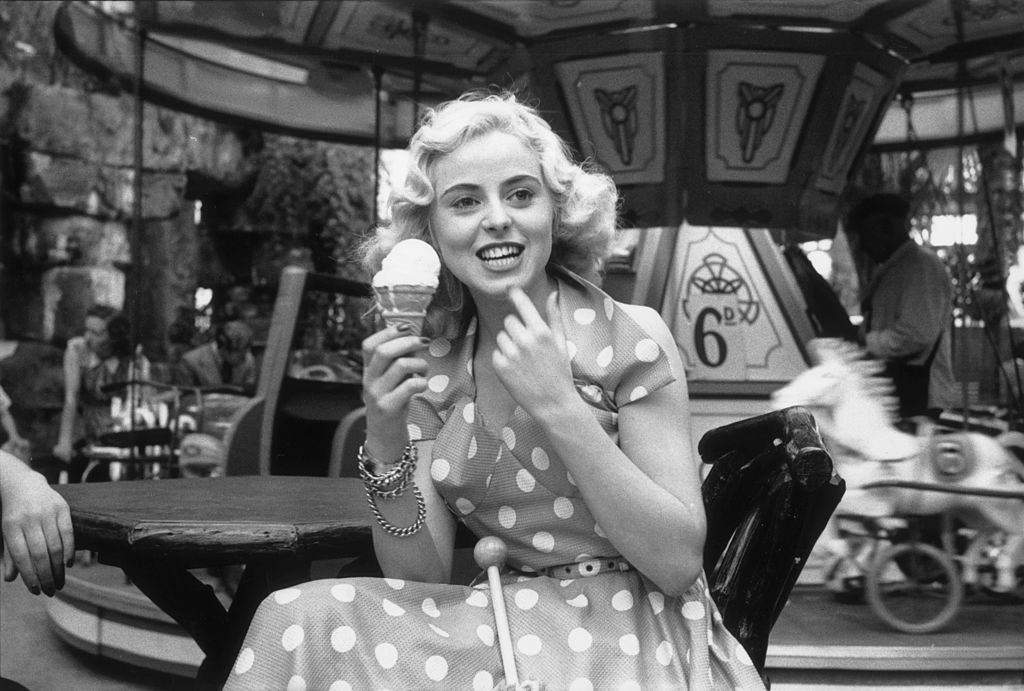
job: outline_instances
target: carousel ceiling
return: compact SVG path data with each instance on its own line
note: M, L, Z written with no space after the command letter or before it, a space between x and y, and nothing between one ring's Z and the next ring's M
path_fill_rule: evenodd
M958 137L1004 128L1006 104L1016 102L1015 126L1024 122L1023 88L1013 75L1024 75L1024 0L326 0L258 1L140 0L136 2L68 2L54 24L59 46L81 64L131 82L139 66L134 21L144 28L143 92L151 100L207 116L321 139L398 146L408 138L420 109L472 88L512 87L530 93L555 126L584 154L607 166L625 192L627 216L640 225L707 223L796 228L820 236L854 165L878 132L895 140L905 135L910 121L917 136ZM959 88L985 116L972 118L886 114L898 92L913 93L922 104ZM999 115L988 118L990 101Z

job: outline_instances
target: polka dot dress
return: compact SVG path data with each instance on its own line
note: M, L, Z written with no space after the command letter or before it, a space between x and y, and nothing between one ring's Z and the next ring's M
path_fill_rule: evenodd
M508 544L508 570L501 576L519 677L542 681L548 689L587 691L598 689L764 688L747 654L724 627L702 576L683 596L667 597L655 584L623 562L591 514L561 460L551 451L539 426L519 407L499 432L485 427L474 405L472 366L474 328L455 342L436 338L429 347L430 369L427 392L411 404L409 418L411 439L435 439L430 476L451 511L477 535L498 535ZM261 604L227 683L227 689L492 689L504 680L486 579L471 586L424 584L391 579L320 580L273 593ZM577 388L607 433L616 437L617 409L669 383L674 377L662 349L607 295L574 275L558 271L559 303Z

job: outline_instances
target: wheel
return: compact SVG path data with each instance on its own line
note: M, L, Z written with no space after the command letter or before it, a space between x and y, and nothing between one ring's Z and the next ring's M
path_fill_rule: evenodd
M892 545L879 554L868 572L866 582L866 597L873 611L886 624L898 631L917 634L935 632L947 625L955 617L963 598L964 588L953 560L943 551L925 543L911 542Z

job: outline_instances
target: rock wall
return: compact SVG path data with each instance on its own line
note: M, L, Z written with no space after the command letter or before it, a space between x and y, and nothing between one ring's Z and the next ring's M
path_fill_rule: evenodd
M9 215L11 230L5 244L3 290L6 297L2 315L8 337L61 342L80 330L85 310L96 302L130 310L132 298L140 302L135 310L140 340L152 357L161 357L166 329L181 305L190 305L197 281L199 246L192 218L192 202L184 198L188 174L194 172L229 186L236 184L245 169L241 144L234 132L208 121L146 105L143 110L142 214L138 228L132 220L135 190L134 143L134 104L131 99L54 85L21 82L8 87L6 99L0 103L0 131L4 132L13 180L7 183L16 201ZM132 247L137 246L140 266L134 268Z

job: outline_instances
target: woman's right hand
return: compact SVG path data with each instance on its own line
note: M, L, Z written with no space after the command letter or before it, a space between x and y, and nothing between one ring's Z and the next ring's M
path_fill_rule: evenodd
M372 456L383 459L399 458L407 442L406 415L411 398L426 389L427 361L418 355L430 340L409 334L407 325L388 327L369 336L362 344L363 362L363 400L366 407L367 423L366 449Z

